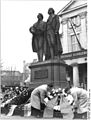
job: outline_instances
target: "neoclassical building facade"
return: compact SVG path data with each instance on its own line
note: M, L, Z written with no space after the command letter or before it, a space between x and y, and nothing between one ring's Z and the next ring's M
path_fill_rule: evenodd
M62 21L61 20L62 28L62 35L63 35L61 40L63 48L63 55L60 57L70 66L67 69L67 76L70 80L73 85L76 86L81 86L85 88L87 88L87 2L86 0L82 1L72 0L59 12L59 16L61 17Z

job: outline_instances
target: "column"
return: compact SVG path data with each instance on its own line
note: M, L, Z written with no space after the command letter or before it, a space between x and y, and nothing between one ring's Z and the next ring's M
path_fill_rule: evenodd
M79 14L81 19L81 31L80 42L82 46L82 47L86 49L87 47L87 41L86 28L86 16L87 12L83 12Z
M72 65L73 69L73 84L75 87L79 87L79 73L78 64L77 63L73 63Z
M62 41L63 53L67 53L68 51L68 46L67 33L67 19L63 19L61 23L62 23L62 28L63 36Z

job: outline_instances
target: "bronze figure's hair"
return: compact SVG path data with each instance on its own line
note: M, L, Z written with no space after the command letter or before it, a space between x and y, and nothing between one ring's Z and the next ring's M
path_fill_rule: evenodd
M40 15L43 20L43 14L41 13L40 12L37 16L38 19L38 15L39 17Z
M55 12L53 8L49 8L48 11L48 15L51 9L54 15Z

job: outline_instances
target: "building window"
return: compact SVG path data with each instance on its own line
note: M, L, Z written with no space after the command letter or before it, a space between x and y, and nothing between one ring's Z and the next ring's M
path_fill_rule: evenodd
M75 35L71 35L71 41L72 45L71 43L72 47L72 52L79 51L80 49L78 42ZM77 34L79 41L80 39L80 34Z
M71 19L73 23L73 24L75 27L79 27L81 24L81 20L79 15L72 17L71 18ZM69 29L72 29L72 25L71 27L70 21L68 21L68 25Z

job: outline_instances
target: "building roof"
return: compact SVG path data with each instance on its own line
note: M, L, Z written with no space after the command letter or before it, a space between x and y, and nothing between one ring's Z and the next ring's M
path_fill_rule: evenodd
M14 71L8 70L2 70L1 72L1 76L10 76L11 74L16 76L20 76L22 74L18 71Z
M71 0L64 8L60 10L57 14L61 16L62 15L73 10L86 6L87 6L87 0Z

